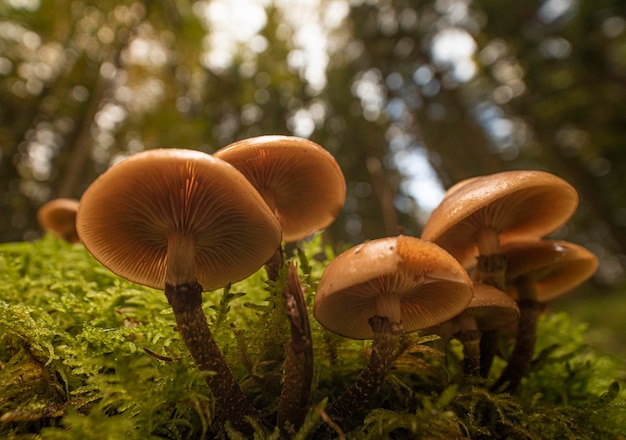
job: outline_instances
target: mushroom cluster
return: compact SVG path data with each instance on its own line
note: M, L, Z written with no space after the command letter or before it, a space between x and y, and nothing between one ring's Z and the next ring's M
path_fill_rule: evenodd
M597 269L597 259L591 252L575 244L545 238L564 225L574 213L578 204L578 193L569 183L550 173L532 170L503 172L466 179L452 186L445 194L440 204L432 213L425 225L421 237L437 243L457 258L472 275L475 285L474 292L477 297L485 284L499 291L499 297L508 296L507 314L516 309L517 318L510 316L508 324L519 321L514 350L503 373L493 385L494 390L507 383L506 391L514 391L529 367L533 354L537 320L545 302L571 290L591 277ZM465 352L464 365L468 374L487 377L497 349L498 328L508 323L500 322L505 309L486 321L481 332L469 339L466 333L460 332ZM476 336L481 340L476 348ZM494 298L494 305L499 301Z
M86 249L101 263L114 273L135 283L163 290L173 310L178 330L199 369L216 373L205 376L206 380L224 417L229 419L238 430L249 430L247 416L259 420L261 415L244 396L212 335L202 308L202 291L216 289L246 277L263 265L273 255L281 240L280 225L261 197L244 176L228 163L201 152L181 149L154 149L132 155L110 168L93 182L81 197L76 222L78 234Z
M287 136L261 136L230 144L212 155L187 149L155 149L131 155L99 176L84 193L74 215L77 236L91 254L114 273L136 283L163 290L173 310L177 328L199 370L211 373L204 376L215 400L220 421L247 435L260 427L278 426L285 435L293 435L305 420L313 374L313 354L307 305L294 262L285 263L283 242L297 241L332 224L346 199L346 184L340 168L332 154L309 140ZM345 420L369 402L385 380L401 350L403 334L419 330L439 332L444 339L455 337L464 347L463 371L472 379L487 375L499 327L518 323L517 341L507 368L493 386L513 391L527 370L534 345L534 328L544 303L588 279L597 268L597 258L580 246L545 238L567 222L577 207L578 195L568 182L542 171L512 171L470 178L451 187L425 225L421 237L397 236L374 239L352 247L331 260L322 274L313 302L312 314L323 328L344 338L372 340L370 360L350 387L330 400L325 413L333 421ZM271 282L283 277L284 314L291 328L291 342L285 346L282 388L274 424L254 406L241 389L212 334L202 307L202 292L214 290L247 277L264 266Z
M202 292L214 290L247 277L264 265L272 267L267 273L276 278L283 263L281 240L298 240L329 225L339 212L345 199L345 179L334 158L323 148L308 140L285 136L264 136L235 143L212 155L188 149L154 149L131 155L101 174L82 195L71 222L85 247L98 261L114 273L135 283L162 290L173 310L178 330L199 370L209 372L205 377L216 403L219 417L243 433L251 433L254 427L268 424L243 393L213 336L202 308ZM288 408L308 394L307 383L292 391L297 397L283 392L281 406ZM287 286L286 300L302 303L300 285L292 281ZM298 420L296 416L284 415L286 421ZM294 383L288 376L284 383Z

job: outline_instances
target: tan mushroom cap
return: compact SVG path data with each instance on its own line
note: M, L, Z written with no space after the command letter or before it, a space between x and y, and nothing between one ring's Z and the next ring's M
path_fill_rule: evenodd
M507 256L507 269L506 273L507 285L507 291L515 298L519 299L519 294L515 285L515 281L525 277L533 283L536 299L541 302L548 302L570 291L592 277L598 267L598 259L592 252L582 246L562 240L545 240L530 240L505 244L502 249Z
M37 219L42 228L57 237L62 238L71 243L75 243L79 242L78 236L76 230L76 218L78 209L79 201L75 199L67 198L57 198L49 201L40 207L37 213Z
M516 321L520 316L520 311L516 301L504 292L490 285L479 283L475 283L473 288L474 296L470 302L461 314L474 317L478 330L485 331L494 330L510 324Z
M466 271L450 254L435 244L413 237L399 236L372 240L349 249L332 260L325 270L320 281L314 303L314 315L321 325L334 333L354 339L369 339L374 336L367 320L374 315L386 316L393 321L400 320L406 332L427 328L446 321L460 313L472 298L472 283Z
M578 196L576 191L569 183L550 173L532 170L502 172L484 176L472 177L466 182L459 182L448 191L439 205L432 213L424 227L421 238L438 244L454 256L466 267L472 267L479 252L477 243L479 234L487 230L494 231L499 237L501 243L525 238L538 238L548 235L566 223L576 210L578 203Z
M167 260L169 242L185 243L193 247L190 260L182 263L194 267L197 282L206 290L212 290L242 279L260 268L281 245L280 225L258 193L241 173L229 164L202 152L182 149L154 149L132 155L109 169L95 180L81 198L77 221L78 233L86 248L105 266L118 275L134 282L155 288L164 289L166 281L166 272L170 270Z
M346 183L342 172L334 157L326 150L312 141L297 137L275 135L250 138L229 145L216 152L214 156L230 163L243 173L257 189L277 216L283 230L283 239L288 242L298 240L331 224L336 218L343 206L346 196Z

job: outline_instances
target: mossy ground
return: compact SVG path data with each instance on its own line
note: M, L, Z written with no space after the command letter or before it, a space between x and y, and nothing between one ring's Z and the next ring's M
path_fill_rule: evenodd
M97 263L80 245L69 245L50 236L35 242L0 245L0 439L195 439L221 437L239 438L236 432L217 432L212 422L214 404L202 376L197 372L176 332L173 316L163 293L122 280ZM323 405L347 387L366 363L370 343L349 341L328 333L310 316L315 359L310 408L304 425L295 438L342 437L357 439L414 438L433 439L626 439L626 394L622 389L624 361L594 351L584 343L587 326L573 321L563 312L552 311L541 318L535 361L531 372L514 395L488 393L484 381L467 379L460 373L460 345L453 340L446 355L433 347L432 337L413 332L403 340L404 352L397 361L393 372L369 406L336 429L325 429ZM290 331L277 293L281 285L269 286L262 270L225 290L204 293L204 308L215 336L247 396L271 419L280 395L284 349ZM294 254L310 306L317 282L332 252L322 247L319 237ZM279 438L279 430L257 433L256 438ZM504 364L498 359L493 370L495 376Z

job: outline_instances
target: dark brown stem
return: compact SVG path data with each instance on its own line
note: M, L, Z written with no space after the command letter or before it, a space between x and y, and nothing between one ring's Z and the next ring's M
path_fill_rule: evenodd
M505 278L506 266L506 254L498 253L500 254L482 255L478 256L476 269L473 274L474 281L477 283L483 283L497 288L503 291L506 291L506 282Z
M463 359L463 370L466 375L472 377L480 377L480 339L481 335L479 330L462 330L458 335L459 340L462 341L464 358Z
M521 380L530 368L535 348L537 323L544 307L541 303L533 300L519 300L518 305L521 313L518 328L514 349L508 361L507 365L498 379L492 386L492 390L497 390L502 386L508 382L508 384L504 391L513 393L519 385Z
M205 376L206 381L214 397L220 418L228 420L236 430L248 435L252 434L253 429L246 417L254 418L261 424L262 418L261 414L247 399L241 390L212 335L202 308L202 288L198 283L174 286L166 284L165 294L174 312L178 331L189 350L195 363L201 372L213 372Z
M291 331L290 341L286 345L286 358L284 368L283 386L279 400L277 419L279 428L289 434L294 434L303 422L309 400L310 390L313 374L313 355L311 339L311 334L306 304L296 265L291 263L288 270L286 285L283 291L283 297L285 312L289 320Z
M506 291L506 277L505 279L507 259L506 254L500 253L486 255L480 255L477 259L477 266L472 275L474 282L489 285L497 288L502 291ZM482 334L480 338L480 371L479 375L482 377L487 377L496 354L497 348L498 331L489 331Z
M277 281L282 267L284 263L284 259L283 250L282 246L279 247L269 260L265 264L265 269L269 280L273 281Z
M371 356L367 367L363 369L354 383L326 408L326 412L332 420L344 420L369 403L371 397L382 385L397 355L403 330L402 324L397 322L391 322L388 318L380 316L374 316L368 320L374 334Z
M487 378L489 374L493 360L498 352L498 341L500 334L498 330L488 330L482 332L479 345L480 347L480 377Z

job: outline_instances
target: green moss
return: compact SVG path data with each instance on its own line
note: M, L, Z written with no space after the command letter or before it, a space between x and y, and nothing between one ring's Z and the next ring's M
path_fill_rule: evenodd
M116 277L98 263L81 247L47 237L35 242L0 245L0 438L83 439L189 439L223 437L240 438L232 429L222 433L215 431L213 401L204 381L177 335L173 316L162 291L142 287ZM620 384L623 379L623 361L594 351L584 343L587 327L570 319L565 313L550 313L540 320L537 354L531 371L514 395L490 393L482 380L465 380L459 367L461 351L454 341L446 355L432 346L433 337L412 333L403 338L404 351L395 364L395 368L371 404L341 426L333 426L325 421L324 405L350 385L368 359L369 341L350 341L328 333L310 316L315 360L310 409L296 438L332 438L341 436L356 439L438 439L461 438L484 439L626 439L626 395ZM204 293L204 308L215 336L246 395L271 421L280 395L284 350L289 334L280 297L285 277L270 285L263 270L223 290ZM334 256L318 237L295 252L307 303L311 307L318 280L327 261ZM267 432L259 427L258 439L280 438L279 430ZM505 363L496 359L494 375Z

